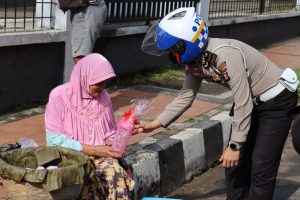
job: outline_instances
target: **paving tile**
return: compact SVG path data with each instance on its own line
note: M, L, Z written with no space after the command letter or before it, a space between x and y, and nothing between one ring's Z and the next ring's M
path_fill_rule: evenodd
M272 48L270 48L264 51L265 52L269 52L281 54L289 56L300 56L300 43L299 41L299 46L295 45L284 45L276 46Z
M150 119L154 119L160 112L164 110L165 106L172 101L176 97L164 95L158 95L160 94L139 91L127 89L125 89L114 93L113 92L111 96L115 110L119 111L120 113L125 112L130 108L131 101L138 98L142 98L153 99L152 105L149 111L146 113L145 118ZM176 122L182 122L187 120L191 118L202 114L221 105L219 104L212 103L201 101L195 100L191 108L186 111ZM138 134L131 137L130 144L134 143L152 135L162 130L162 128L149 133ZM117 115L116 120L118 121L121 117ZM145 116L141 116L142 119Z
M300 66L300 56L289 56L282 54L273 53L269 52L264 52L264 56L265 55L274 63L281 67L290 66L295 68L295 67L299 68Z
M1 134L0 140L0 144L8 143L12 143L16 142L19 138L26 137L34 139L38 143L41 145L45 145L45 140L43 140L39 138L44 138L44 116L45 115L42 114L34 116L28 118L13 122L6 124L0 126L0 136Z
M262 51L270 60L276 64L281 67L287 66L300 68L300 36L299 38L295 38L291 40L276 44L271 47L262 50Z
M294 61L290 61L292 62L288 64L291 64L288 66L291 66L293 68L300 68L300 58L295 59Z

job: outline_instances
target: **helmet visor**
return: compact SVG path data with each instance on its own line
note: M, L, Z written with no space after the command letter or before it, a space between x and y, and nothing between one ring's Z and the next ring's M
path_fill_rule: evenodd
M146 53L152 55L156 56L160 56L168 54L168 51L159 50L157 47L156 43L157 39L156 31L159 23L161 21L157 20L155 21L154 21L152 25L147 32L145 37L144 38L141 46L141 50Z

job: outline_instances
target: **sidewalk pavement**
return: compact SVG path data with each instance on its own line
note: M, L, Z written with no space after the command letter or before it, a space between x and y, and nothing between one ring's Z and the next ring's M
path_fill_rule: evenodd
M136 195L136 199L146 195L165 195L173 191L185 182L189 181L195 175L199 174L214 164L217 160L228 142L230 125L231 120L228 115L229 109L231 105L230 95L228 91L224 91L224 93L216 96L201 94L199 93L191 108L186 112L174 123L166 129L162 128L154 132L132 136L130 143L131 145L127 148L125 159L131 164L136 184L135 191ZM40 145L45 145L44 121L43 116L44 108L41 107L14 114L4 116L0 116L0 144L11 143L15 143L19 138L24 137L32 138ZM111 97L115 112L116 121L120 120L122 114L127 111L133 99L140 98L154 98L152 109L145 115L146 119L153 119L177 95L179 91L166 88L161 88L149 86L138 86L111 93ZM261 50L269 59L280 66L300 67L300 37L291 40L276 44L268 48ZM5 191L0 186L0 197L5 195Z
M261 50L269 59L279 66L284 67L289 66L293 68L300 68L300 37L298 37L290 40L284 41L273 45L267 48Z

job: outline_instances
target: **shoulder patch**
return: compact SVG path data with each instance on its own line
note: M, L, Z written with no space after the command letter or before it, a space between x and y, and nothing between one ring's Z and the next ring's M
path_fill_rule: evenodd
M223 61L220 65L219 63L218 69L220 73L221 73L227 83L230 79L230 78L228 74L226 61Z

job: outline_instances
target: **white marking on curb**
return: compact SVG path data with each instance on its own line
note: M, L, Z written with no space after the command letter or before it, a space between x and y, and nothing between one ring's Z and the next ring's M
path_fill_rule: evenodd
M147 137L149 138L146 138L138 143L141 145L143 145L143 146L152 144L160 140L157 139L152 137Z
M142 194L147 193L153 184L159 185L160 181L160 173L159 164L158 153L156 152L152 152L144 151L143 150L135 153L136 156L135 161L132 165L133 171L133 176L135 183L135 187L134 191L137 195L137 193Z
M170 137L170 138L175 139L181 140L183 145L185 170L185 176L186 180L190 180L192 177L194 175L201 170L205 168L205 151L204 144L203 131L202 129L194 128L188 128L183 131L182 131L177 134Z
M296 190L288 200L299 200L300 198L300 188L297 189L299 190Z

